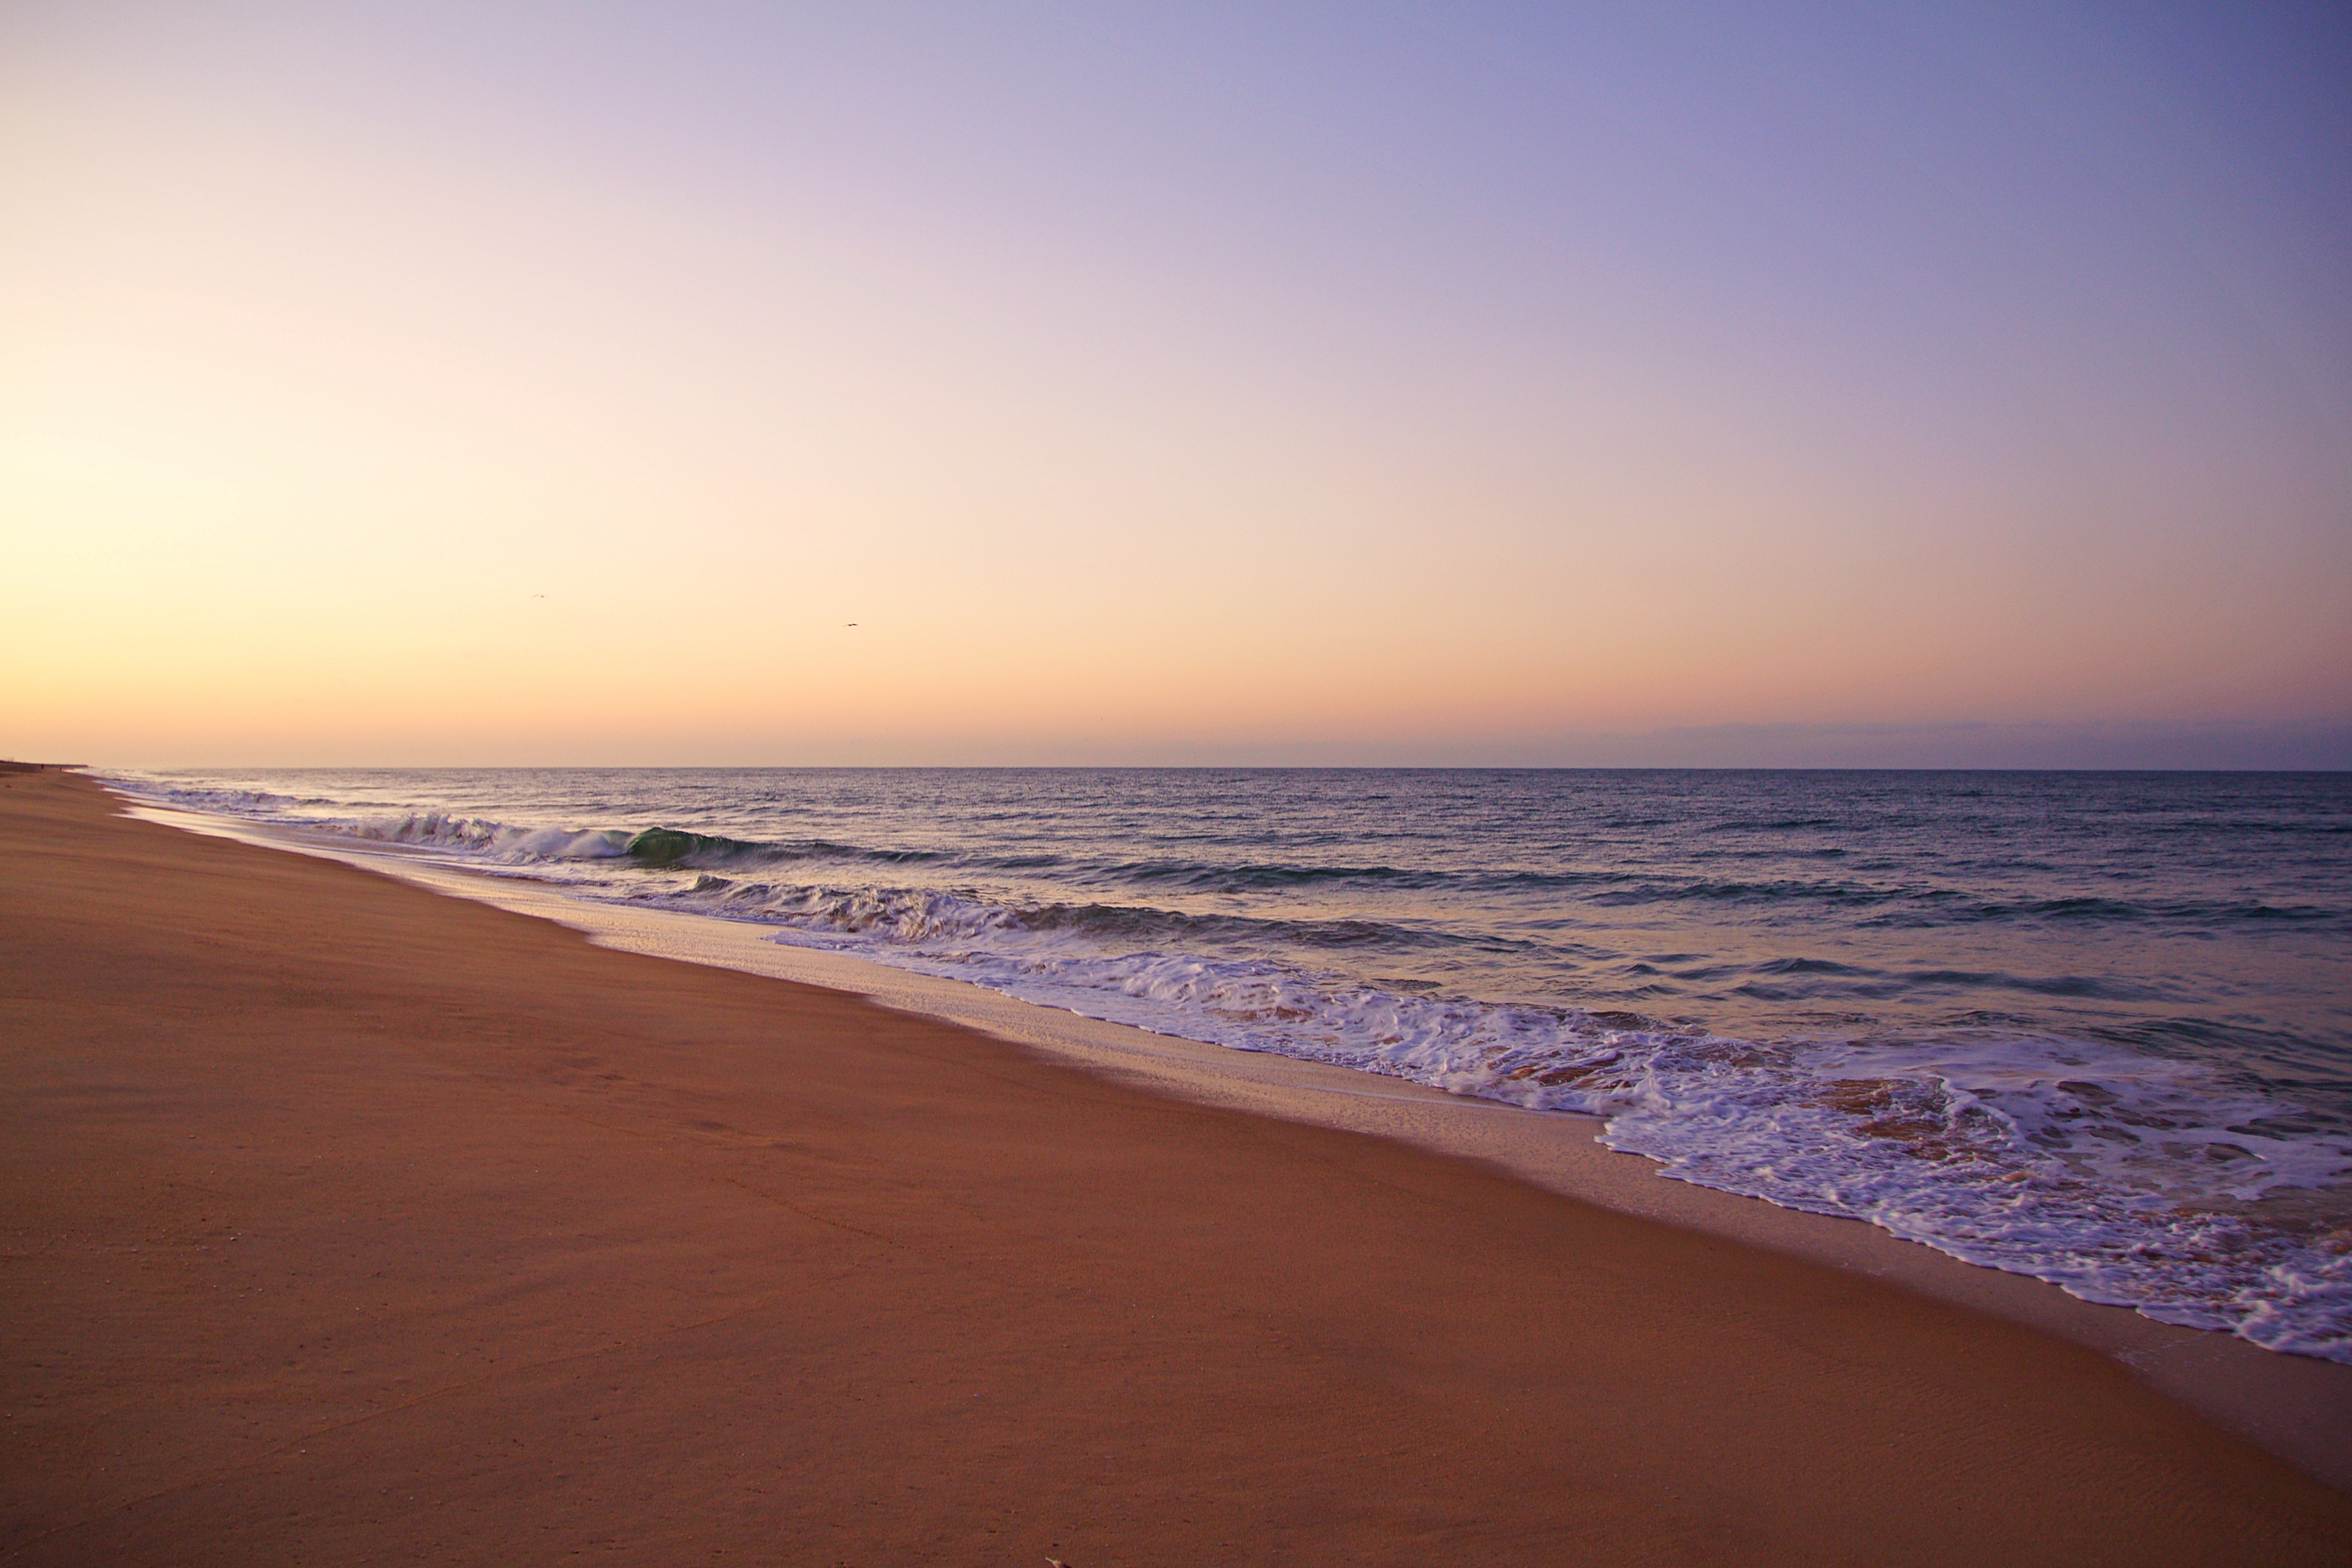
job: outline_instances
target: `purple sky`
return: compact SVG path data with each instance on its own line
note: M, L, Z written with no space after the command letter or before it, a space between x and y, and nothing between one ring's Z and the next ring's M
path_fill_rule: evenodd
M0 636L0 749L126 762L1596 762L2352 766L2352 21L2340 7L1914 8L1002 8L32 5L0 13L0 202L19 238L0 259L0 499L36 607Z

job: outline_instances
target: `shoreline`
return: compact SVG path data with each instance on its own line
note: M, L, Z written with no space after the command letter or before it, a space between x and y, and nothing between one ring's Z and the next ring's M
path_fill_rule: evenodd
M2032 1277L1967 1262L1856 1219L1818 1215L1660 1176L1656 1162L1599 1144L1600 1119L1570 1112L1537 1111L1334 1065L1230 1048L1046 1007L971 984L900 969L849 954L772 941L771 928L688 912L638 908L570 896L541 882L440 865L425 856L152 804L110 789L131 816L268 849L310 855L563 926L613 950L734 970L855 994L884 1007L954 1024L1139 1089L1200 1104L1386 1139L1445 1155L1484 1161L1539 1189L1628 1215L1852 1272L2057 1337L2119 1361L2152 1387L2339 1489L2352 1493L2352 1366L2264 1349L2223 1331L2169 1325L2127 1308L2088 1302Z
M2084 1348L1868 1278L1555 1194L1480 1160L1189 1100L835 990L598 946L571 929L350 867L132 821L89 779L0 776L0 922L13 956L0 1051L12 1235L1 1318L12 1450L0 1551L25 1562L513 1561L604 1549L664 1563L746 1554L819 1562L1116 1562L2192 1563L2314 1561L2352 1548L2352 1500L2224 1432ZM1501 1126L1529 1114L1444 1100L1446 1122ZM1322 1092L1323 1104L1381 1109L1420 1097Z

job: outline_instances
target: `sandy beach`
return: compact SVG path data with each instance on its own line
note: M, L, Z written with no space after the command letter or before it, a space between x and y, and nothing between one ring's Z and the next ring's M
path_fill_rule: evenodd
M5 1077L7 1477L0 1552L23 1563L714 1562L842 1563L2305 1563L2352 1554L2352 1500L2221 1429L2085 1347L1863 1276L1590 1205L1422 1148L1149 1093L965 1029L812 986L595 947L574 931L334 864L127 820L92 781L55 772L0 774L7 983L0 1064Z

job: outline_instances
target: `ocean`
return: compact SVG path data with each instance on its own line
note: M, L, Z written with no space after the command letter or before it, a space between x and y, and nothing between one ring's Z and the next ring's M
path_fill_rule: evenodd
M2036 1276L2079 1296L2292 1352L2352 1363L2352 774L1388 770L498 769L125 772L108 782L152 803L386 845L592 900L623 900L770 927L774 942L824 948L1178 1037L1342 1065L1519 1105L1602 1117L1606 1144L1657 1162L1660 1174L1800 1209L1861 1219L1973 1263Z

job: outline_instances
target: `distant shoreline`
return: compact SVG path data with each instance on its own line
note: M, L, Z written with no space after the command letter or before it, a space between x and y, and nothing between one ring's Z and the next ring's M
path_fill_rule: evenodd
M360 771L394 773L515 769L549 773L624 771L707 773L753 771L793 772L977 772L1118 773L1130 772L1283 773L1894 773L2019 774L2100 777L2148 775L2332 777L2352 775L2350 767L2200 766L1764 764L1270 763L268 763L261 771ZM5 768L106 773L166 767L154 763L6 763ZM189 773L235 773L251 770L241 764L189 764Z

